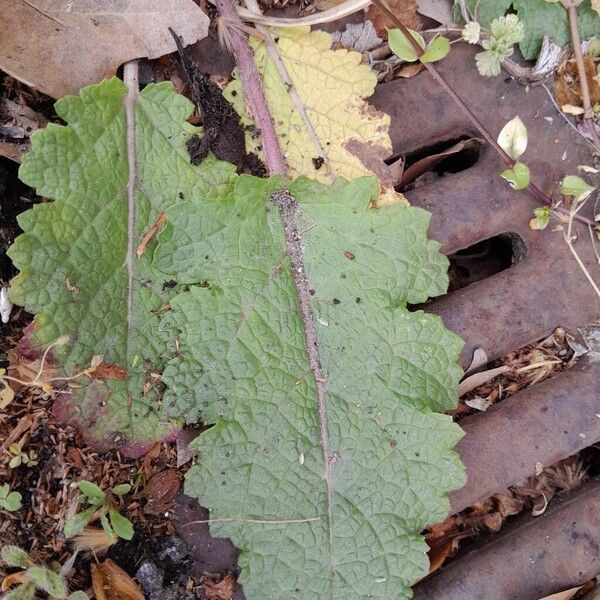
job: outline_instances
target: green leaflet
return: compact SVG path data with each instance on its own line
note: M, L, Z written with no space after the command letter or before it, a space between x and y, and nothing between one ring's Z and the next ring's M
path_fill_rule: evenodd
M11 300L36 314L33 346L44 347L66 333L71 339L58 355L66 375L88 367L93 356L102 354L105 363L116 365L129 372L129 379L78 380L84 387L76 392L70 413L94 438L122 442L124 437L131 443L161 438L173 425L162 423L156 410L160 390L157 385L143 391L153 372L161 373L168 340L157 335L161 307L179 290L151 265L154 240L141 258L134 257L131 324L127 319L128 276L126 267L128 206L126 189L128 177L124 99L127 87L116 78L83 89L79 96L69 96L56 103L56 111L69 125L65 127L52 124L32 136L32 150L24 158L19 174L22 180L55 202L38 205L18 217L23 233L8 252L20 274L12 281ZM161 212L183 198L209 193L216 199L231 183L235 167L210 159L198 167L192 167L183 142L197 129L185 122L193 107L187 99L174 93L170 83L149 86L142 91L136 109L137 183L134 251Z
M240 549L241 579L248 600L410 598L410 585L427 573L426 547L418 531L448 514L447 492L463 485L464 473L453 448L462 433L442 411L455 407L460 340L444 328L440 318L406 308L445 291L447 263L436 242L426 240L430 215L421 209L395 205L376 210L367 208L378 187L373 177L326 186L301 178L288 187L298 203L296 219L309 314L304 321L280 212L271 199L284 181L235 175L233 167L209 158L196 168L189 164L184 142L196 129L185 123L192 106L167 84L146 87L136 109L138 183L134 249L162 211L168 224L135 262L132 325L126 320L127 168L124 137L123 84L112 80L82 90L80 97L63 99L58 108L69 127L53 126L34 136L33 149L22 166L23 179L54 200L22 215L23 233L10 252L21 273L13 284L12 298L37 314L34 342L42 347L65 333L72 337L60 359L66 373L88 365L95 354L130 371L128 380L91 381L79 394L84 416L103 416L90 424L96 436L121 431L137 442L157 438L175 418L215 423L193 443L200 457L187 476L186 491L211 509L212 534L231 537ZM311 369L305 334L313 326L324 380L317 381ZM166 389L152 387L144 392L150 373L161 373ZM159 311L168 301L172 311Z
M543 36L547 35L560 45L565 45L571 42L569 31L567 12L560 4L539 0L468 0L467 4L472 11L477 5L477 14L482 27L489 27L491 21L507 12L511 5L515 8L518 16L525 26L525 37L518 47L527 60L534 60L539 52ZM600 16L592 10L590 0L585 0L577 9L581 39L595 35L600 32Z
M455 407L455 391L461 372L455 363L462 343L436 317L406 310L406 302L417 303L445 291L447 260L438 252L439 244L426 239L430 215L421 209L396 206L374 210L367 207L377 188L374 179L365 178L328 187L302 178L289 188L299 204L298 222L321 361L326 377L326 433L320 428L316 384L308 361L302 320L279 212L269 199L274 184L242 175L226 203L202 202L192 207L181 205L168 211L170 226L155 253L155 266L168 271L181 264L177 239L186 239L187 279L204 281L171 301L173 310L165 327L178 327L180 355L169 363L162 376L168 387L164 401L171 414L217 423L192 443L199 455L198 464L187 473L186 492L211 509L212 534L231 538L241 551L242 581L247 599L409 598L411 584L427 573L426 546L418 534L427 524L444 518L448 510L445 493L462 485L465 477L452 448L462 434L449 417L435 413ZM327 438L333 460L330 490L324 481L323 436ZM191 243L194 232L202 230L203 236Z

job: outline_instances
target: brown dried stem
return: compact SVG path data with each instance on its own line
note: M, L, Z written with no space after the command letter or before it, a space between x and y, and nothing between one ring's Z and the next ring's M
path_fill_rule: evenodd
M561 4L566 10L568 15L570 32L578 73L584 111L583 119L587 127L596 150L600 153L600 138L594 124L594 116L591 101L591 97L586 70L581 49L581 42L578 25L577 14L577 7L581 4L582 0L561 0Z
M434 79L446 92L479 131L484 138L494 149L509 168L513 168L516 163L500 146L474 113L458 95L433 64L425 61L424 65ZM383 0L372 0L372 3L388 16L401 31L418 57L422 56L424 51L409 32L407 28L387 5ZM542 203L567 215L571 214L567 209L553 206L552 199L532 182L526 187L530 194ZM597 223L583 216L575 215L574 218L593 227L597 227Z
M236 8L231 0L216 0L217 9L227 25L227 35L231 50L237 66L246 101L261 137L263 149L270 175L287 175L287 166L276 133L272 117L269 111L252 50L244 33L242 23Z

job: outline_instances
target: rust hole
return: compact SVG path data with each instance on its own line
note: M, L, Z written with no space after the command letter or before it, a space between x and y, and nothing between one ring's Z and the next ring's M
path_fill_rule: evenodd
M450 266L449 274L450 282L448 293L461 289L505 270L523 259L526 254L526 245L519 235L508 232L480 241L449 256Z
M468 169L475 165L479 159L482 141L467 135L463 135L420 148L404 156L405 162L404 175L401 182L397 187L397 191L406 191L414 188L425 182L430 182L432 178L442 177L448 174L457 173ZM389 165L400 157L397 156L386 161Z

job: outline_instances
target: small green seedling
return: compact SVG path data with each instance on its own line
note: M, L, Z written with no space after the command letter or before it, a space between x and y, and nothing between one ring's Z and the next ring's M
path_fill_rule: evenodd
M115 506L115 497L120 497L129 492L132 487L128 484L118 485L106 492L92 482L83 480L78 483L81 494L78 499L79 502L85 501L90 507L68 519L65 524L64 531L65 536L69 538L82 532L85 527L92 522L100 519L102 527L107 535L112 538L119 537L130 541L134 534L133 524L128 519L120 514Z
M11 545L2 547L1 554L2 561L9 567L24 569L23 580L10 590L3 598L3 600L34 600L37 590L44 592L52 599L59 600L89 600L87 595L80 590L69 594L67 584L63 576L59 573L49 568L35 564L27 552L16 546Z
M8 483L0 485L0 507L10 512L14 512L19 510L21 506L22 497L20 493L15 491L11 491Z
M388 31L388 40L391 50L402 60L408 62L415 62L419 60L423 63L439 61L449 53L450 49L450 43L447 37L437 36L428 44L426 44L424 38L416 31L408 29L408 31L415 41L422 49L423 53L418 56L408 38L404 35L400 29L392 29Z
M38 455L33 449L26 452L23 451L23 446L24 440L20 440L22 441L11 444L8 449L12 457L9 463L9 468L13 469L23 465L25 465L31 468L38 464Z

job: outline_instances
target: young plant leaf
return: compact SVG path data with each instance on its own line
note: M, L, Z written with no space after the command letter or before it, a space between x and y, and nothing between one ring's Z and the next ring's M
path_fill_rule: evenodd
M489 28L493 20L503 16L513 6L524 26L524 36L519 45L520 50L526 60L535 60L539 53L543 38L546 35L563 47L571 42L567 13L559 2L548 2L544 0L467 0L466 4L472 11L477 10L478 20L483 27ZM600 30L600 16L593 10L590 2L586 0L577 7L578 26L582 39L597 35ZM456 11L455 16L460 19L460 12Z
M581 201L588 197L596 188L577 176L571 175L566 177L562 180L561 187L561 193L566 196L574 196L577 201Z
M28 568L26 574L28 579L35 584L36 587L50 595L50 597L64 599L67 595L68 591L66 583L63 577L56 573L45 567L35 565Z
M531 229L536 230L545 230L549 223L552 213L551 208L547 206L543 206L535 208L533 212L534 216L529 223Z
M419 59L422 63L439 61L445 57L450 52L450 44L449 39L443 36L438 36L428 44L423 55Z
M131 489L131 485L129 484L121 484L112 488L111 490L113 494L120 497L128 493Z
M103 502L105 498L105 493L100 487L93 483L85 480L78 481L78 486L81 492L89 499L95 499L99 500Z
M400 29L392 29L388 31L388 41L391 51L402 60L409 62L414 62L419 59L413 47L407 38ZM421 48L425 50L426 43L420 33L409 29L408 31Z
M515 116L513 119L506 123L500 132L497 141L501 148L512 158L516 160L526 151L528 141L527 130L519 116Z
M27 552L26 552L17 546L11 545L2 547L1 556L3 561L7 566L11 567L26 568L32 564L32 561Z
M114 532L117 536L127 540L132 540L134 533L133 524L125 517L121 515L118 511L111 507L109 510L110 523Z
M64 532L65 537L69 538L80 533L91 520L96 510L96 509L93 505L92 507L74 515L65 521Z
M526 188L530 182L530 171L528 166L521 162L517 162L512 169L507 169L501 173L501 177L507 180L512 188L516 190L520 190Z

